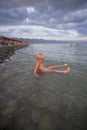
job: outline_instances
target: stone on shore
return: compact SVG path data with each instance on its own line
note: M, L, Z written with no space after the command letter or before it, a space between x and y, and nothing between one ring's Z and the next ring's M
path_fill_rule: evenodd
M27 46L27 44L25 45L26 44L22 45L11 45L7 46L9 45L3 46L1 46L0 49L0 64L4 62L5 59L9 59L11 55L12 56L18 48L19 49L20 49Z

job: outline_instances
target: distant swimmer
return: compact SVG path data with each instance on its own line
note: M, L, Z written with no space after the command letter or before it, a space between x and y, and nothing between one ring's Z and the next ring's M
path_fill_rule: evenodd
M78 46L78 43L75 45Z
M64 70L60 70L54 69L59 67L66 66L64 67L69 66L67 64L59 65L57 65L46 67L44 64L45 57L44 54L40 53L38 55L37 53L36 60L36 64L34 70L34 76L38 78L39 78L39 74L37 73L42 72L49 72L62 73L66 74L70 72L70 67L68 67Z
M74 44L75 43L71 44L69 45L71 46L78 46L78 43Z

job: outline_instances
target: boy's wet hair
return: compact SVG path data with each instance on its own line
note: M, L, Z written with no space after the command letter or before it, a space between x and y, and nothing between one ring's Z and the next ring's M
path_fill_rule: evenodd
M44 54L42 53L37 54L37 58L36 56L37 60L45 59L44 58Z

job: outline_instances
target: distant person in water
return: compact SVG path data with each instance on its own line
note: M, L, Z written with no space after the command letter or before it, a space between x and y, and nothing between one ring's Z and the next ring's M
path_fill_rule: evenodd
M59 70L55 69L55 68L63 66L66 66L64 67L69 66L67 64L59 65L57 65L46 67L44 64L45 57L44 54L40 53L38 54L37 55L36 60L36 64L34 70L34 76L38 78L40 77L39 74L39 72L49 72L62 73L66 74L70 72L70 68L68 67L64 70Z

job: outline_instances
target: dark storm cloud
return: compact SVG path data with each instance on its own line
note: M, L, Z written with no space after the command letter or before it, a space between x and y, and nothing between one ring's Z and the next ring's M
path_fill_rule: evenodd
M56 9L60 8L58 9L62 10L61 9L65 11L67 11L79 8L83 6L86 2L86 0L51 0L50 2L52 6Z
M83 23L87 21L87 1L85 0L0 0L0 25L21 25L19 24L26 25L39 25L50 28L61 29L65 30L66 29L75 29L80 33L86 33L87 35L87 32L85 28L87 27L87 24L85 24ZM30 10L27 9L30 8ZM79 26L82 25L82 27Z
M6 24L10 24L8 25L13 24L17 24L21 22L19 21L23 19L26 18L26 10L25 9L21 9L17 8L19 9L15 8L17 9L11 8L9 9L4 10L6 9L0 9L0 23L1 25Z
M0 8L6 8L4 9L11 8L16 8L29 6L33 6L37 4L43 3L43 0L0 0Z

